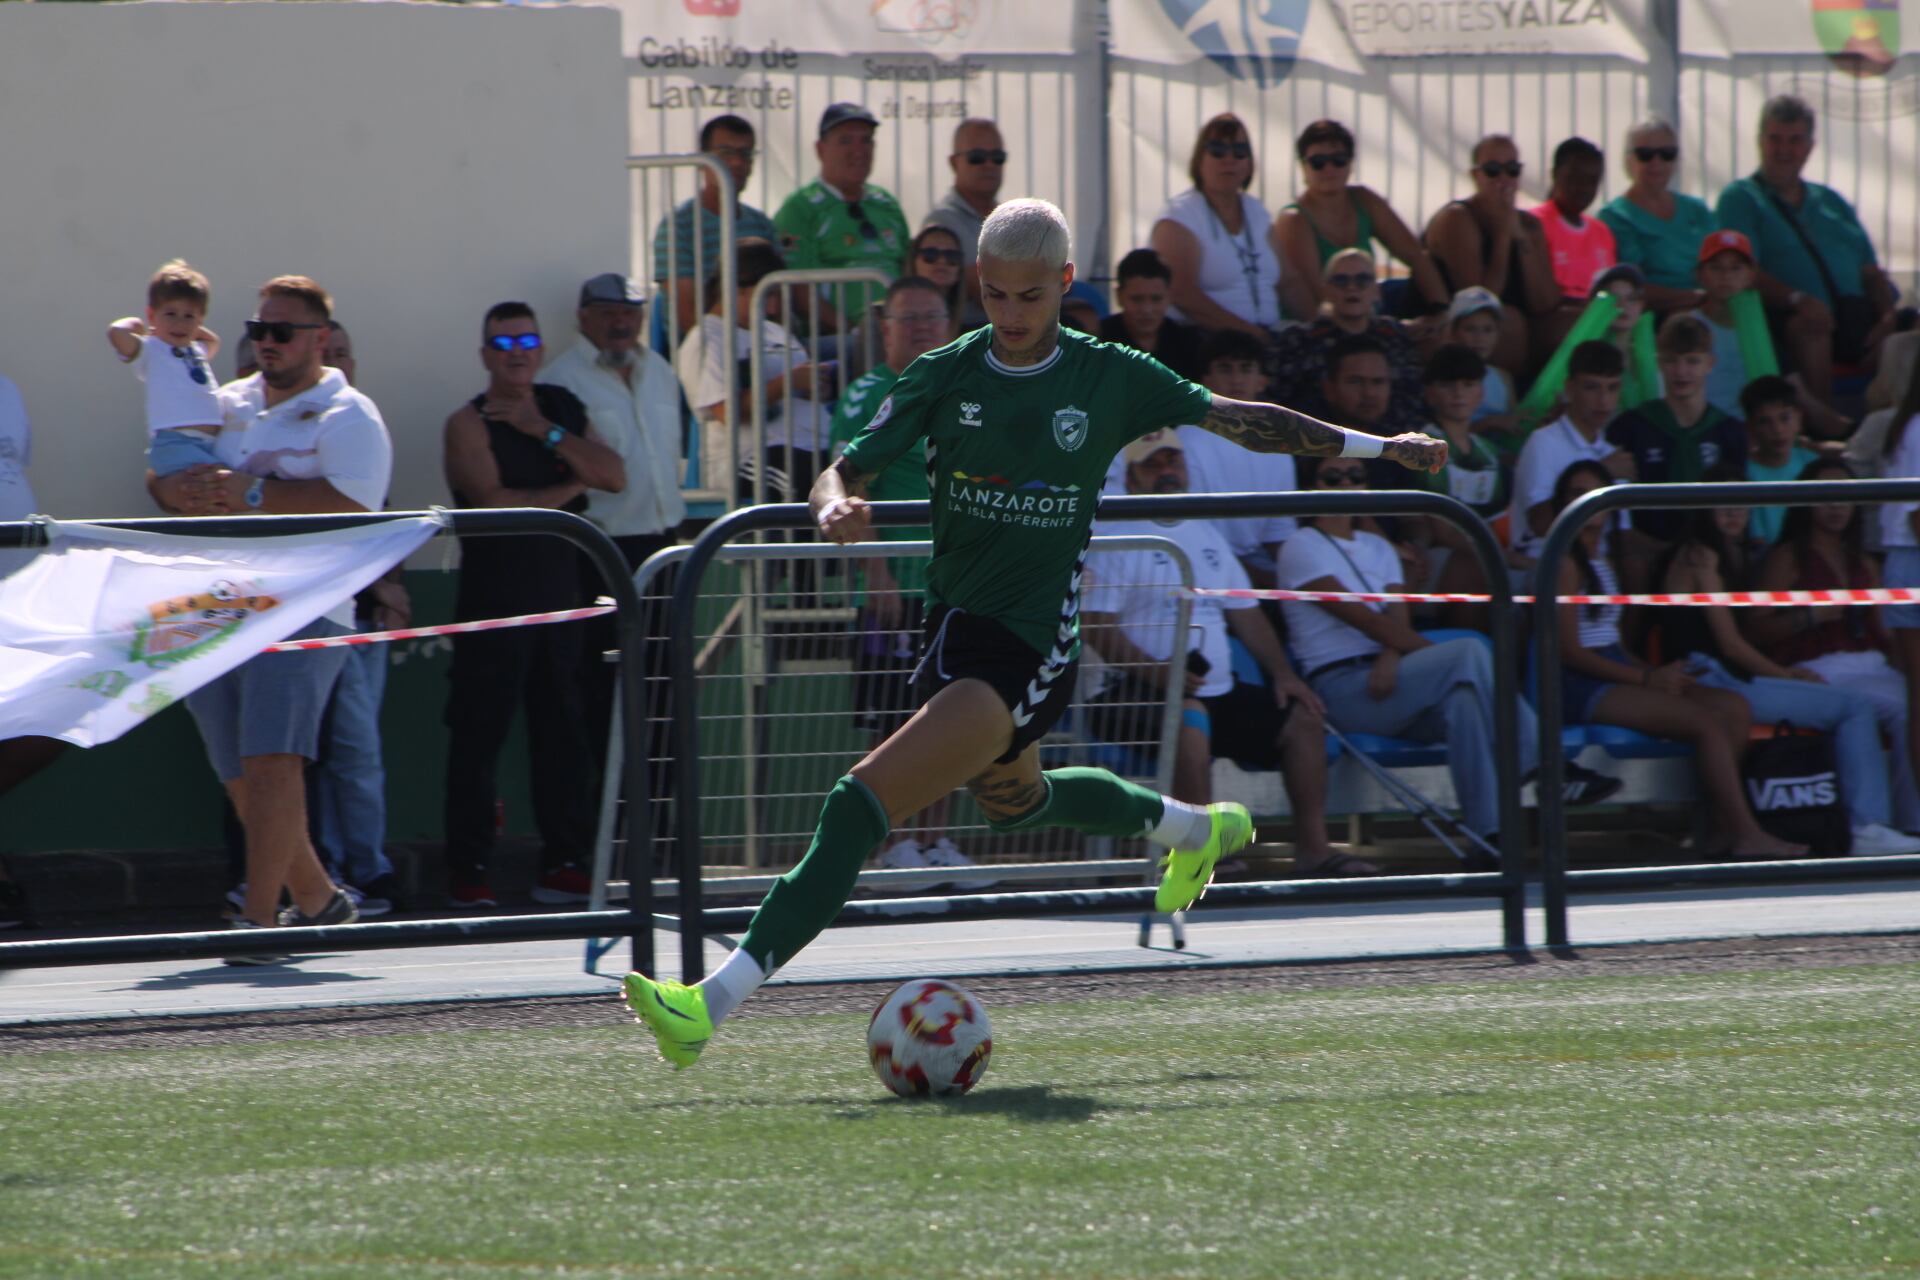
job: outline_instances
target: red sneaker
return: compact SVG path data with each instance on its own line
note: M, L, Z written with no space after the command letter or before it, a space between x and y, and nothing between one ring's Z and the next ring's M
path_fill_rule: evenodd
M492 890L483 882L455 882L449 892L449 897L454 906L466 908L491 908L499 906L497 900Z
M590 877L576 865L565 864L542 874L530 894L535 902L552 905L589 902L592 885Z

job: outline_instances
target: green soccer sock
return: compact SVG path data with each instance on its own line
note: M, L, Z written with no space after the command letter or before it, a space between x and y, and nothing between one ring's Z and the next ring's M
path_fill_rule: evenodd
M826 797L813 841L802 861L775 882L751 922L740 946L769 975L788 961L834 920L850 897L862 864L891 830L885 809L869 787L849 774L838 781Z
M1041 806L1014 820L989 823L997 831L1008 832L1048 826L1065 827L1090 834L1118 837L1144 837L1170 847L1188 846L1196 829L1203 843L1210 820L1204 811L1171 799L1100 768L1068 767L1042 773L1049 794Z

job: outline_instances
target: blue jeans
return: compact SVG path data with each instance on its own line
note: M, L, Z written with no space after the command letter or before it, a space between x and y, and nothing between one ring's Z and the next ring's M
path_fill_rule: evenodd
M1876 707L1868 697L1842 688L1802 681L1764 677L1743 681L1731 676L1717 660L1698 652L1688 658L1688 669L1701 685L1737 693L1749 703L1756 724L1773 725L1785 720L1799 727L1825 731L1832 735L1842 794L1853 826L1892 823L1887 751L1882 750Z
M1345 666L1314 678L1310 683L1325 703L1332 722L1338 729L1448 745L1448 768L1468 827L1483 836L1498 830L1499 800L1494 753L1493 712L1493 665L1489 646L1465 637L1401 655L1395 688L1387 698L1375 701L1367 691L1370 665ZM1539 727L1532 708L1523 700L1516 699L1519 769L1523 775L1537 766Z
M379 718L387 672L387 647L381 644L350 647L334 691L328 726L314 773L315 836L321 858L338 879L359 887L394 871L384 849L386 810Z

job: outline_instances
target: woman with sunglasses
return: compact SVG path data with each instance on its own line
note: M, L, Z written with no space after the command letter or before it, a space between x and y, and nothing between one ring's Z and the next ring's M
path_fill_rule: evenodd
M1381 195L1369 188L1351 182L1356 146L1351 132L1337 121L1323 119L1310 124L1295 141L1305 189L1275 219L1273 230L1274 247L1281 260L1283 273L1304 280L1317 280L1334 255L1344 249L1358 249L1372 256L1372 244L1376 240L1409 268L1416 289L1428 314L1444 311L1450 297L1437 268L1417 238Z
M1271 240L1271 216L1260 199L1248 193L1257 169L1248 133L1239 118L1229 113L1215 116L1201 128L1187 170L1194 186L1172 199L1153 224L1149 244L1172 272L1172 318L1210 330L1236 329L1267 339L1280 328L1284 315L1310 316L1316 301L1307 277L1286 277Z
M1666 121L1652 117L1632 127L1626 138L1625 165L1631 183L1627 191L1602 207L1596 215L1613 230L1620 261L1637 265L1646 276L1645 301L1650 309L1659 314L1696 309L1706 301L1705 292L1696 285L1696 269L1701 243L1718 226L1713 212L1703 200L1670 190L1680 154L1675 131Z
M951 319L946 342L959 336L968 305L963 288L964 252L959 238L945 226L929 223L920 230L911 243L907 267L908 275L928 280L939 288L948 308Z
M1532 327L1551 314L1559 304L1559 288L1554 278L1552 256L1539 219L1517 205L1523 165L1514 140L1504 135L1488 135L1474 145L1469 171L1475 188L1473 196L1446 204L1431 220L1423 237L1449 290L1448 297L1467 287L1485 287L1501 300L1501 338L1492 363L1513 371L1527 368Z

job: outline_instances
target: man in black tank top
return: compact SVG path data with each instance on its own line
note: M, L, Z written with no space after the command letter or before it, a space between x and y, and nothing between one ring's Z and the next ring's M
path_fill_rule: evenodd
M584 901L595 814L594 771L579 689L584 650L581 623L567 623L470 634L456 637L445 722L450 731L445 794L445 846L453 903L467 908L498 905L485 874L496 830L496 761L521 701L527 709L533 805L543 844L537 902ZM456 507L545 507L583 512L589 490L620 491L627 481L620 456L593 435L582 403L566 389L534 382L544 355L537 320L525 302L503 302L490 309L483 324L482 362L489 374L488 388L452 414L445 426L445 468ZM463 538L455 616L467 620L576 608L585 595L579 554L571 544L549 535Z

